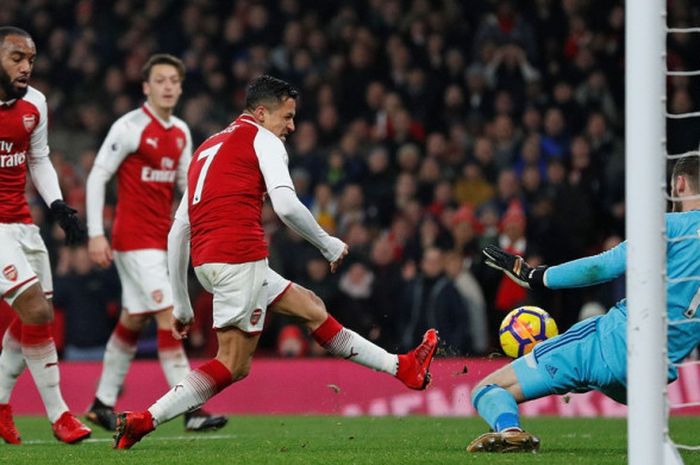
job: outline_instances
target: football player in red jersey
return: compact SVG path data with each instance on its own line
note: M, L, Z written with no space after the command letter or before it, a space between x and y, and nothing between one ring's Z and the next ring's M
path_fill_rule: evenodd
M128 369L136 352L139 335L152 316L156 319L158 353L162 368L169 385L173 386L189 373L190 366L181 342L173 337L170 330L172 292L168 276L166 252L168 230L170 226L175 184L184 192L192 148L190 132L185 122L172 114L181 94L185 68L181 60L169 54L157 54L150 57L143 69L143 92L147 100L141 107L126 114L113 124L97 155L87 183L87 207L90 257L101 267L107 267L114 261L121 281L123 311L106 347L102 372L94 400L87 414L88 420L111 431L115 430L116 420L114 407ZM111 247L105 235L103 224L103 212L106 183L117 174L118 195ZM200 409L186 414L185 425L186 430L201 431L223 427L228 420L224 417L210 415Z
M186 273L190 245L196 274L203 287L214 295L213 316L219 347L216 357L193 371L144 412L126 412L118 415L114 447L128 449L158 425L202 404L227 386L247 376L268 308L279 313L300 317L318 342L332 354L395 376L409 388L424 389L430 380L428 370L438 342L435 330L429 330L419 346L407 354L399 355L391 354L343 326L328 314L322 301L312 292L283 278L267 266L268 251L261 222L261 213L264 193L269 195L274 210L286 225L317 247L329 262L332 271L336 271L349 250L343 241L327 234L296 196L287 165L288 159L283 142L294 129L297 91L284 81L268 76L262 76L252 81L247 88L245 112L225 129L207 139L197 150L188 174L188 193L181 203L168 239L168 257L174 293L173 334L179 338L185 337L194 317L187 294Z
M0 294L13 308L18 316L4 334L0 362L0 438L11 444L20 444L21 440L13 421L9 400L18 376L28 366L40 394L56 438L67 443L73 443L89 437L92 431L70 413L60 391L57 353L51 330L53 315L51 300L53 289L48 252L39 233L39 228L33 224L25 194L26 173L28 169L33 183L42 198L50 207L54 218L64 230L67 244L76 244L85 240L85 231L72 209L63 201L56 173L50 160L47 142L47 107L44 95L28 85L36 55L36 48L31 36L24 30L9 26L0 27L0 245Z

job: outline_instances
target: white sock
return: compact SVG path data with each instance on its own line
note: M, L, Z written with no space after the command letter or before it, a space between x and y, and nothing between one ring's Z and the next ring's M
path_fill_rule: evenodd
M351 330L344 327L329 315L322 325L311 334L315 340L331 354L335 355L373 369L395 375L398 369L398 356L390 353Z
M151 414L156 425L166 422L186 412L199 407L224 388L232 383L232 374L219 360L213 359L191 372L151 406L148 410Z
M0 404L5 404L9 403L10 397L18 377L22 373L26 366L25 360L21 350L20 341L13 336L8 328L4 334L2 346L2 352L0 352Z
M170 330L158 330L157 338L158 350L158 355L161 366L169 386L172 387L185 378L191 371L189 363L181 341L175 339Z
M50 325L26 325L22 326L22 338L21 349L27 364L44 404L50 422L54 423L68 408L61 394L60 387L60 376L57 353L54 341L50 334Z
M107 344L103 360L103 367L96 394L96 398L106 405L111 407L115 406L119 392L123 385L125 377L137 350L136 344L139 333L131 330L118 323Z

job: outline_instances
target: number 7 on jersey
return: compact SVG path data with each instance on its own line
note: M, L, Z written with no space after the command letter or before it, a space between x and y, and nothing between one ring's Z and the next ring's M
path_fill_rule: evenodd
M197 160L198 161L205 159L204 164L199 174L192 201L192 206L200 202L205 179L207 175L210 165L224 142L221 142L203 151L198 155Z

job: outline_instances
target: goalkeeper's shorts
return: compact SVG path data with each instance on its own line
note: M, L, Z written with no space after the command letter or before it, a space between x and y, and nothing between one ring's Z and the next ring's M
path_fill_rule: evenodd
M615 377L604 359L597 330L598 316L578 323L562 334L537 345L532 352L514 361L512 365L525 398L529 400L552 394L565 394L571 392L586 392L596 390L619 402L626 403L626 388L623 382Z

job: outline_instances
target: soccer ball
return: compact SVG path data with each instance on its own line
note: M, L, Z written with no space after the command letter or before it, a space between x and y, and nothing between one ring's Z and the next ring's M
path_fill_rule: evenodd
M499 338L503 352L508 356L513 358L517 358L528 353L533 349L535 345L545 340L558 335L558 329L554 320L547 312L540 308L535 306L523 306L515 309L508 313L501 324L499 332Z

